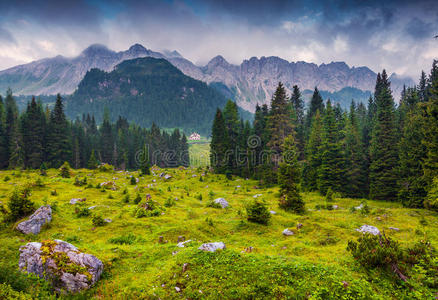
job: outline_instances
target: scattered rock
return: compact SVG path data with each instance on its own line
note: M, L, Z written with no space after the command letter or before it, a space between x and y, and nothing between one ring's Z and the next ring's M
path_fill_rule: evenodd
M47 223L50 223L52 219L52 211L50 205L46 205L48 206L42 206L35 211L29 218L28 220L22 222L17 225L17 230L18 230L25 234L29 234L32 233L36 235L40 232L42 226Z
M286 228L282 233L283 235L288 236L294 235L294 232Z
M339 208L339 206L338 205L334 205L332 206L334 210L340 209Z
M389 229L394 231L398 231L401 229L393 227L389 227Z
M215 242L213 243L206 243L201 245L198 249L204 251L214 252L219 249L225 249L226 247L224 243L222 242Z
M163 239L165 238L162 236L160 236L159 239L158 243L159 242L161 244L167 243L168 241Z
M86 198L73 198L70 200L70 204L74 205L75 204L78 202L85 202L86 200Z
M361 203L360 205L355 207L356 210L360 210L365 206Z
M296 227L298 229L300 229L304 226L302 225L304 224L298 223Z
M183 236L178 236L177 244L178 243L185 241L185 237Z
M252 197L257 198L263 196L262 194L257 194Z
M111 223L112 221L113 220L108 218L103 220L107 223Z
M178 287L175 287L176 292L180 293L179 292L182 290Z
M380 233L379 229L373 226L369 225L364 225L357 229L356 230L356 231L364 233L369 233L375 235L380 235Z
M185 247L185 243L186 244L191 242L191 240L186 240L188 241L179 242L177 245L177 247Z
M114 191L118 189L117 188L116 184L112 181L107 181L109 182L104 182L100 183L100 187L104 188L105 189L109 189Z
M185 273L188 269L188 263L184 263L182 268L182 272Z
M92 206L87 209L91 210L97 207L98 206Z
M220 204L222 208L226 208L230 206L229 205L227 201L223 198L218 198L214 200L214 203Z
M271 209L270 214L275 215L276 213L276 212L272 210Z
M99 259L92 255L80 252L75 246L66 242L58 240L52 241L45 241L41 243L35 242L31 242L20 247L19 269L24 272L32 273L51 282L55 289L60 292L65 291L75 293L89 288L99 280L103 270L103 264ZM68 270L74 269L75 273L69 273ZM71 265L77 265L72 269Z
M192 175L193 178L198 176L195 174Z

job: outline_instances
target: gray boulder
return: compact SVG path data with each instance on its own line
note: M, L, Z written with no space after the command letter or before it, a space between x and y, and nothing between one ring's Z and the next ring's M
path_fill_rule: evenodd
M103 270L103 263L93 255L80 252L75 246L66 242L58 240L52 241L45 241L41 243L35 242L31 242L20 247L19 267L21 271L35 274L51 283L57 292L65 291L75 293L89 288L99 280ZM77 265L77 268L66 268L65 265ZM70 270L75 269L74 273Z
M364 233L369 233L375 235L380 235L380 232L378 228L370 225L364 225L357 229L356 230L356 231Z
M221 249L221 250L226 248L225 244L222 242L215 242L211 243L206 243L201 245L198 249L203 251L214 252L219 249Z
M40 232L42 226L47 223L50 223L52 219L52 211L50 205L46 205L48 206L42 206L35 211L29 218L28 220L22 222L17 225L17 230L18 230L25 234L29 234L32 233L36 235Z
M218 198L214 200L215 203L220 204L222 208L226 208L230 206L229 205L227 201L223 198Z
M70 200L70 204L74 205L75 204L79 202L83 202L86 201L86 198L73 198Z
M290 230L287 228L282 232L283 235L288 236L294 235L294 232Z

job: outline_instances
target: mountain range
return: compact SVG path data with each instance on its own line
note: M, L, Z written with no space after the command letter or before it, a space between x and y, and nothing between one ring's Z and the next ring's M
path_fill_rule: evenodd
M227 97L234 99L241 108L252 112L257 104L269 103L272 95L279 81L283 82L289 93L293 85L298 85L305 96L316 87L326 96L336 94L338 98L335 102L347 103L352 100L344 97L356 96L358 101L364 101L374 89L376 73L366 67L350 67L344 62L334 62L318 65L301 61L297 62L290 62L275 56L258 58L254 57L244 61L239 65L230 64L219 54L204 66L198 66L183 57L176 51L169 51L157 52L146 48L139 44L135 44L125 51L115 52L102 45L96 44L85 49L79 56L72 58L60 56L39 60L0 71L0 93L4 93L9 86L15 94L24 95L31 95L72 94L77 88L80 82L88 71L94 68L109 72L117 65L123 61L141 57L148 57L166 59L186 75L209 84ZM397 99L404 83L409 86L415 84L411 78L402 78L393 73L390 77L395 98Z

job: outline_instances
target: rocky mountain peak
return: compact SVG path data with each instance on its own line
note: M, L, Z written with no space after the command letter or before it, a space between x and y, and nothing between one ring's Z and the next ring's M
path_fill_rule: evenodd
M142 45L137 43L133 45L128 49L128 52L133 53L146 53L149 51Z

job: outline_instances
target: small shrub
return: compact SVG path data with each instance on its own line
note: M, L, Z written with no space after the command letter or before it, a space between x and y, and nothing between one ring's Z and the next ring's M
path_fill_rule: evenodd
M81 180L79 177L75 177L75 181L74 185L77 186L82 186L87 185L87 177L85 177Z
M11 180L12 179L8 176L5 176L3 180L5 182L7 182Z
M203 199L203 198L202 194L200 194L197 196L198 200L202 201Z
M232 172L231 171L227 171L226 170L225 175L228 180L232 180Z
M332 202L333 200L333 192L331 188L332 187L328 188L327 193L326 191L325 201L328 202Z
M104 219L103 220L102 216L98 215L94 215L92 219L92 224L97 227L100 226L104 226L106 223Z
M268 224L271 217L271 215L265 202L261 200L255 199L246 207L247 216L247 220L251 222L267 225Z
M40 167L40 175L43 176L47 176L47 167L45 163L43 162Z
M50 192L52 196L57 196L58 194L56 190L53 190Z
M70 178L71 174L70 173L71 168L68 162L64 162L64 164L60 167L59 171L60 171L59 175L63 178Z
M112 172L114 169L115 168L111 165L104 163L102 164L100 164L97 169L99 170L97 171L104 172Z
M162 210L163 210L159 205L158 203L152 200L148 200L139 204L135 213L136 218L149 217L157 216L161 215Z
M134 198L134 203L136 204L140 203L142 199L140 194L137 193L136 198Z
M114 199L114 196L110 193L109 192L108 199Z
M128 193L128 189L126 188L125 188L122 193L123 194L127 194Z
M205 220L205 222L208 224L206 225L213 226L214 226L213 220L211 218L207 217Z
M377 268L385 268L392 271L399 276L400 279L406 281L406 277L400 270L399 263L403 257L403 253L398 243L390 238L387 238L384 234L380 235L374 235L367 233L359 238L357 242L351 241L348 242L347 251L351 252L352 256L363 266L370 269Z
M45 185L41 178L37 178L37 179L34 184L35 187L44 187Z
M123 199L124 204L125 203L129 203L130 199L129 193L128 195L127 193Z
M132 185L136 185L137 181L136 183L136 178L133 176L131 176L130 181L131 186Z
M167 198L164 204L165 207L171 207L175 205L176 203L176 202L173 198L169 197L170 198Z
M29 187L25 187L20 190L19 189L15 189L9 199L8 207L10 212L9 217L10 221L15 221L30 214L35 210L35 206L33 202L29 199L30 191Z
M90 210L86 207L82 206L76 206L75 209L75 213L76 217L80 218L81 217L87 217L91 215L91 214Z
M125 244L129 245L133 244L137 241L137 237L133 234L132 233L128 233L128 234L112 238L111 237L108 241L109 243L122 245Z
M219 209L223 207L218 203L217 204L214 200L210 200L206 203L206 207L217 208Z

